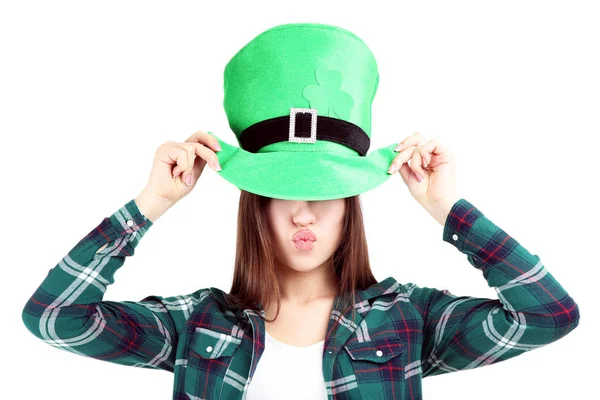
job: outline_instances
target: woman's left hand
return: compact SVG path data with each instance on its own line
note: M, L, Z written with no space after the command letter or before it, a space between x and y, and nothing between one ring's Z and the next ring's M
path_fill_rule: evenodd
M443 225L446 217L451 207L459 198L456 187L455 168L456 164L454 154L444 145L435 140L426 141L421 133L416 132L399 143L395 151L402 145L398 155L394 159L390 168L392 168L395 164L396 168L392 173L398 170L414 199L422 206L439 222ZM419 174L423 179L419 181L415 174ZM407 164L410 159L411 165Z

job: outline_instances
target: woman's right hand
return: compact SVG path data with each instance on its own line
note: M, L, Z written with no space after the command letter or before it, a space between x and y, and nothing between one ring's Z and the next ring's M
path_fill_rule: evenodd
M207 162L215 171L220 169L215 151L220 151L218 140L211 134L201 131L197 131L184 142L166 141L156 151L150 176L143 192L148 195L155 196L171 206L191 192L202 173ZM189 183L185 183L187 178Z

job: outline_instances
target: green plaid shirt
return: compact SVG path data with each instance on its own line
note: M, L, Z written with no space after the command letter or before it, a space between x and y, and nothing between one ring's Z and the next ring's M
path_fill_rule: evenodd
M461 198L453 206L443 226L443 239L464 254L471 265L481 271L489 286L497 291L499 299L456 296L449 291L398 282L391 276L361 292L354 306L357 312L352 320L352 309L331 309L321 368L329 399L422 399L422 378L430 376L481 367L508 359L558 340L573 330L579 323L579 307L544 266L539 257L530 253L513 238L489 220L467 200ZM107 287L114 282L114 275L153 224L140 211L132 199L91 231L52 269L25 305L22 314L23 323L31 333L45 342L60 349L114 363L144 368L162 369L174 373L173 400L244 399L264 349L265 339L265 322L252 310L227 309L223 302L223 291L213 287L200 289L190 294L165 297L151 295L137 302L102 300ZM340 328L334 332L333 323L340 319Z

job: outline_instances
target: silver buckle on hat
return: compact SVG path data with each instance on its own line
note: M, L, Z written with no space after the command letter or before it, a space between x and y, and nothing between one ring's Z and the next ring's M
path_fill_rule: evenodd
M317 114L317 108L291 108L290 111L289 134L288 142L305 143L316 143ZM295 117L297 113L311 113L311 133L310 137L301 137L295 136Z

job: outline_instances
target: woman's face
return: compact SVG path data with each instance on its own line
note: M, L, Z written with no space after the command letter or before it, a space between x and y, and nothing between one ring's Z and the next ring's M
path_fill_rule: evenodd
M267 219L273 232L277 255L276 259L280 267L289 268L302 272L313 270L328 262L340 244L345 212L345 202L343 198L330 200L316 201L284 200L271 198L266 209ZM297 232L304 229L308 229L314 233L316 239L312 244L299 242L297 245L293 237Z

